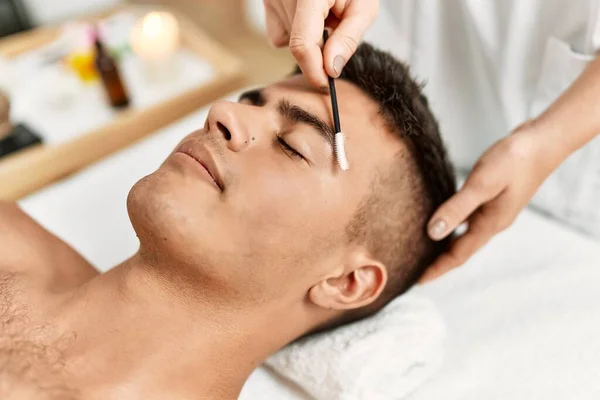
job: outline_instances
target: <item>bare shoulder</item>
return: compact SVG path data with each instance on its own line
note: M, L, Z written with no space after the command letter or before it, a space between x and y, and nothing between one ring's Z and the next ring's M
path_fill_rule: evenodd
M94 267L73 249L64 242L44 228L19 208L17 204L10 202L0 201L0 244L0 272L25 274L36 281L59 286L64 288L79 284L99 274Z

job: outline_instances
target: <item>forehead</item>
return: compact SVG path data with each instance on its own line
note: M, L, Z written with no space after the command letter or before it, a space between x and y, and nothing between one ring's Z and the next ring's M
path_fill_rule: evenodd
M350 168L347 174L354 177L366 172L371 178L373 170L379 168L384 161L389 160L404 146L386 127L384 119L380 114L378 104L360 89L348 81L339 79L335 80L341 129L346 137L346 150ZM265 88L266 95L276 98L283 97L314 114L333 127L333 118L331 100L328 91L323 92L311 86L302 75L298 75L277 83Z

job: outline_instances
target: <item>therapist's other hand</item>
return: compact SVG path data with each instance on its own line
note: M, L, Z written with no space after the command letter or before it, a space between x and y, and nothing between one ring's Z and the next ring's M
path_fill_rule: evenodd
M264 0L266 15L266 23L267 35L272 44L277 47L283 47L288 46L306 78L314 85L318 87L323 87L327 85L327 76L338 77L346 63L354 53L365 32L375 19L378 12L379 0ZM323 31L327 20L327 26L334 28L323 50L321 48Z
M520 212L528 203L542 183L550 174L566 157L555 144L544 139L542 132L537 132L534 123L528 122L515 130L513 134L501 140L488 149L478 161L462 187L456 194L439 207L430 220L427 228L429 236L434 240L440 240L453 233L458 226L466 222L469 228L463 235L454 239L447 251L438 257L421 278L421 283L432 280L463 264L496 234L510 226Z

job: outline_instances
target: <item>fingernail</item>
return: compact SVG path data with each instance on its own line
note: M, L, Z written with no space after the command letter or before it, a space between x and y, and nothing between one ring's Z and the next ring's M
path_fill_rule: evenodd
M341 74L343 67L344 69L345 64L345 60L343 57L338 55L334 58L333 67L334 70L337 75L336 77L339 77Z
M443 219L438 218L431 222L428 228L428 232L431 238L434 239L441 239L447 228L447 224L446 223Z

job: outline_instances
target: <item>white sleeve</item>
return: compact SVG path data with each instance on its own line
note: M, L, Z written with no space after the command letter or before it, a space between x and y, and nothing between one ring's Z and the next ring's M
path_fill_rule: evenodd
M411 35L413 30L414 10L414 0L382 0L378 17L370 28L366 33L364 39L382 49L390 52L397 58L406 62L410 62L411 46Z
M592 36L591 41L592 49L596 54L600 54L600 0L595 0L591 15L592 20L591 21Z

